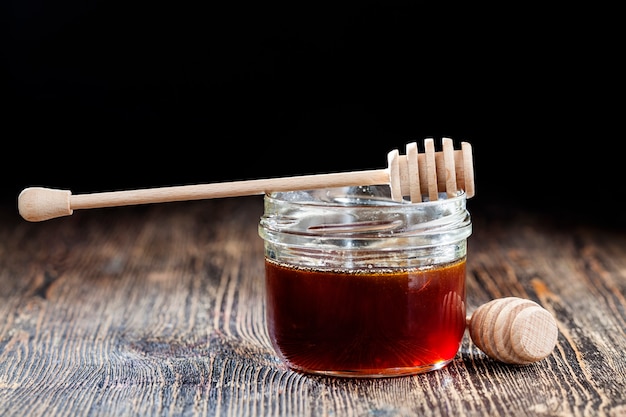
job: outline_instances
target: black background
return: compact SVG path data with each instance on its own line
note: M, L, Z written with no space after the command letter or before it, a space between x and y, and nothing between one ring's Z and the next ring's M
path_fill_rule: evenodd
M2 27L5 40L3 67L2 154L2 202L14 205L22 188L34 185L68 189L76 193L330 172L386 168L388 152L428 137L448 137L473 144L476 179L475 205L498 203L557 213L575 213L590 219L605 217L606 210L621 213L623 131L619 129L621 96L615 76L621 50L615 46L619 26L611 22L616 11L579 9L506 9L399 2L249 4L198 2L149 3L80 1L42 2L28 0L4 4Z

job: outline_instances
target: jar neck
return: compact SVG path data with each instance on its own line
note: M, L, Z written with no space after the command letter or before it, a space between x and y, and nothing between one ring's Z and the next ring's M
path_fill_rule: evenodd
M417 203L393 201L382 186L350 187L333 189L271 193L265 196L265 210L259 224L259 234L264 240L266 258L281 263L298 266L328 269L386 269L419 268L459 261L466 257L466 241L472 230L470 215L466 209L466 198L462 192L449 199L444 193L437 201Z
M443 193L438 201L415 203L394 201L381 190L382 186L350 187L333 189L271 193L265 196L265 209L259 225L259 234L266 242L294 247L323 250L392 250L396 248L411 249L450 244L466 239L471 233L471 219L466 207L465 193L461 192L456 196L449 198Z

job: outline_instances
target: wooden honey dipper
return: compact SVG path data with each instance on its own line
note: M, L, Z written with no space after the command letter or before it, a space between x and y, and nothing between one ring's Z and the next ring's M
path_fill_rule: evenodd
M324 174L218 183L164 187L72 195L71 191L39 187L25 188L18 197L18 211L25 220L36 222L71 215L75 209L85 209L204 199L260 194L270 191L283 191L350 186L360 186L389 184L393 200L400 201L405 196L410 197L411 202L422 202L422 195L428 195L429 201L438 200L438 192L445 192L450 196L456 195L459 190L464 190L467 199L474 195L474 176L471 144L462 141L461 150L454 150L452 139L442 138L442 151L435 152L434 140L429 138L424 140L424 153L418 153L417 142L406 144L406 155L399 155L398 149L388 153L388 165L386 169Z
M543 359L549 355L555 347L558 335L558 330L556 321L550 313L538 304L530 300L516 297L506 297L493 300L478 307L467 321L470 336L473 342L486 354L493 359L509 364L522 365L529 364Z

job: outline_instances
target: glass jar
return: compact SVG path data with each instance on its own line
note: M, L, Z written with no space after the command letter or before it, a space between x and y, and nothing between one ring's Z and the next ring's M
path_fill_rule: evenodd
M438 200L415 203L393 201L386 186L366 186L269 193L264 196L264 212L259 225L259 234L264 241L267 327L272 344L280 358L292 369L315 374L358 377L382 377L414 374L442 368L456 356L466 327L465 286L467 240L472 230L470 215L466 209L466 195L461 191L451 199L441 192Z

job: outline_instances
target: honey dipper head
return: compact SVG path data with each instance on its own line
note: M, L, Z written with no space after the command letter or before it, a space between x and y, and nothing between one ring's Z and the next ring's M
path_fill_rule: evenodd
M543 359L549 355L555 347L558 335L558 329L556 321L550 313L533 301L514 297L508 297L493 300L479 307L472 315L469 321L469 331L472 341L485 353L492 358L505 363L522 365L532 363Z
M400 201L405 196L410 197L410 202L417 203L422 201L423 196L427 196L429 201L437 200L440 192L444 192L450 197L455 196L459 190L464 190L467 199L473 197L475 192L472 148L470 144L462 141L460 150L455 150L452 139L443 137L441 145L442 151L436 152L433 138L424 139L424 153L418 152L417 143L413 142L406 145L406 155L400 155L397 149L388 153L388 164L389 182L393 200Z

